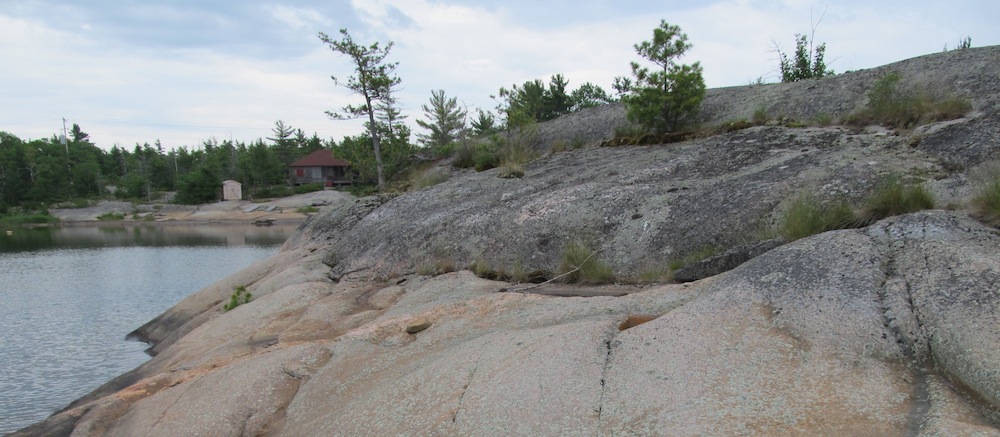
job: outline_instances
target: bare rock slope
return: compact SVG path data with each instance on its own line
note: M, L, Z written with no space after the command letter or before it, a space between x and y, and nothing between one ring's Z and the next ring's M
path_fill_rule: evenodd
M923 178L940 201L962 206L972 189L967 173L1000 147L996 69L973 71L967 66L1000 64L1000 47L940 54L819 81L712 91L704 111L707 122L747 116L742 109L769 102L766 110L798 118L863 106L865 84L887 70L949 86L971 99L974 109L968 118L895 135L840 127L797 128L762 126L672 145L574 150L532 161L523 179L499 179L494 172L458 172L442 184L392 198L368 198L332 206L303 226L279 254L191 296L135 332L152 343L153 359L17 435L127 436L224 435L940 435L1000 435L1000 234L959 211L935 210L888 218L865 228L824 233L771 249L724 273L689 283L579 290L580 298L505 291L511 284L482 279L465 270L432 277L416 275L424 263L481 261L500 268L554 269L565 243L585 238L623 278L709 245L725 248L758 241L771 228L788 198L800 194L858 199L866 195L879 175L891 173ZM613 105L584 114L609 113L575 129L573 116L542 127L543 147L576 131L596 144L615 126L599 127L596 120L624 120ZM227 312L221 308L236 285L247 285L255 300Z

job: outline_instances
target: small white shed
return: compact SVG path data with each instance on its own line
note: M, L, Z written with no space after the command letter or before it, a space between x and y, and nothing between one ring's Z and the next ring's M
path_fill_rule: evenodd
M230 180L226 180L222 182L223 190L223 201L234 200L242 200L242 184L236 181Z

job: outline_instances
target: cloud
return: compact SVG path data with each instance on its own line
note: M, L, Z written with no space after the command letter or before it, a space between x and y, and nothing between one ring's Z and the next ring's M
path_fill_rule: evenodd
M793 34L811 31L810 15L826 14L816 30L817 42L827 42L827 64L837 71L872 67L936 51L969 35L976 46L1000 42L992 18L1000 13L1000 3L965 1L948 3L852 0L827 4L811 0L720 0L683 3L642 0L614 3L598 0L327 0L275 0L235 2L211 0L177 0L157 3L135 0L26 0L0 3L0 83L17 85L0 88L0 128L24 137L47 137L61 127L61 116L77 122L103 147L162 139L167 146L194 145L211 136L250 139L267 136L276 119L328 138L361 132L360 123L328 121L323 112L358 100L329 79L352 74L350 61L326 48L315 36L319 30L335 36L338 29L347 27L357 42L396 42L389 60L398 62L402 86L397 95L411 124L434 89L442 89L471 107L490 108L496 104L488 97L502 87L564 73L571 89L589 81L609 90L613 77L629 74L629 61L638 60L632 45L649 38L661 18L683 27L694 47L681 62L701 61L709 87L744 85L759 76L777 80L776 40L784 50L794 49Z
M124 146L161 139L168 147L197 145L206 138L231 134L238 139L249 140L266 136L276 120L281 119L294 126L326 136L340 136L357 131L356 126L329 121L322 112L350 99L321 71L331 71L332 57L318 42L306 53L293 59L263 60L204 49L126 52L73 32L53 29L40 22L0 16L0 52L10 63L0 74L0 82L20 84L20 88L4 93L7 101L31 103L0 106L0 118L9 123L0 129L13 129L15 134L36 138L50 136L61 124L61 116L80 124L98 144L108 148L116 142Z
M319 12L310 8L297 8L279 4L277 5L267 5L261 6L264 10L271 14L273 18L295 30L312 30L318 27L330 26L332 22Z

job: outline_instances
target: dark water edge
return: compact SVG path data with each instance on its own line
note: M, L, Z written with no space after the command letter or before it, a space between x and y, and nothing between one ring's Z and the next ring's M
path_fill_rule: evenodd
M0 375L0 434L6 434L41 420L108 381L148 360L145 343L125 340L126 335L192 293L277 252L296 226L257 227L250 225L196 226L174 225L166 226L15 228L10 236L0 231L0 338L0 365L4 370Z

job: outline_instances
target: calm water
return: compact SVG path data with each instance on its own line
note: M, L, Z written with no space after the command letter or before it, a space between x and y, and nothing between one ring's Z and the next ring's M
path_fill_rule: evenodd
M116 376L134 368L147 360L145 343L124 340L126 335L195 291L275 253L294 230L294 226L257 227L236 225L214 226L175 226L162 227L18 229L8 236L0 229L0 400L0 434L8 433L42 419Z

